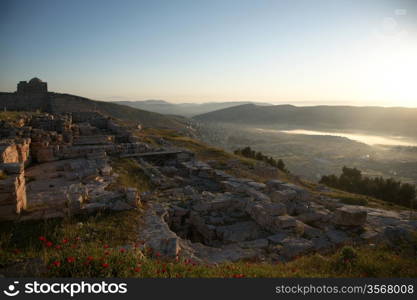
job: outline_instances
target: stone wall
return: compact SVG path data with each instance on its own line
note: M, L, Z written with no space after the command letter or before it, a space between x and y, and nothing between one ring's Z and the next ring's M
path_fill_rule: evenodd
M9 220L13 220L17 218L22 210L26 208L27 203L26 196L26 189L24 168L22 163L4 163L0 165L1 178L0 179L0 221Z
M48 95L41 95L43 94L35 95L18 95L15 93L0 93L0 108L1 110L5 109L9 111L38 111L36 110L45 111L49 111L50 105L50 100Z

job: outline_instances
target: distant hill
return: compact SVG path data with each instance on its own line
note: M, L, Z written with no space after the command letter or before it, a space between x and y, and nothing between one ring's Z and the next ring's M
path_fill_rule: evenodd
M201 114L226 108L231 107L252 103L252 102L243 101L233 102L218 102L196 103L181 103L177 104L168 102L163 100L146 100L142 101L113 101L114 103L126 105L136 108L146 110L163 114L174 115L178 115L188 117L190 117ZM261 103L260 105L265 105Z
M417 108L411 108L389 107L391 108L376 107L334 106L324 106L298 107L290 105L280 105L262 106L251 104L246 104L227 108L199 115L194 117L195 120L210 122L216 122L247 125L252 126L272 127L277 126L281 128L297 128L323 130L343 130L375 132L392 135L403 135L413 137L417 137Z
M78 96L67 94L49 92L41 97L21 96L14 93L0 93L0 105L1 109L25 111L23 110L34 111L34 110L49 111L55 113L63 113L83 111L97 111L112 117L127 121L136 121L147 127L176 129L179 130L186 128L187 118L172 117L127 106L114 103L94 100Z

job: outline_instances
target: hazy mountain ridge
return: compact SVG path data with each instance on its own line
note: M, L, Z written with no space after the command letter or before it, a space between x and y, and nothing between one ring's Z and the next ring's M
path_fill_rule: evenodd
M227 108L195 116L194 119L198 121L227 123L234 124L244 124L250 126L293 128L346 131L345 130L374 132L382 134L395 135L403 135L417 138L417 108L389 107L375 107L371 106L367 107L345 106L322 106L300 107L289 105L260 106L252 104L246 104Z
M248 104L252 104L254 102L247 101L217 102L195 103L171 103L164 100L145 100L141 101L111 101L114 103L125 105L132 107L150 111L163 114L178 115L187 117L191 117L197 115L232 107ZM271 105L266 103L256 103L259 105Z

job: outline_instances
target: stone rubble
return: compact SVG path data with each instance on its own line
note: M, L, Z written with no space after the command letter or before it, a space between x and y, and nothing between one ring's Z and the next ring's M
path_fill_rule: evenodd
M169 168L163 164L158 165L160 182L169 182L174 169L183 177L172 184L173 188L159 190L146 198L147 214L153 215L158 214L155 209L153 203L157 203L160 217L149 222L145 221L146 244L154 250L172 257L177 255L195 259L197 261L213 263L246 259L267 260L289 260L295 257L313 252L328 252L346 244L361 244L387 239L395 240L395 230L400 230L402 240L410 239L410 234L417 229L417 222L410 219L407 212L398 213L361 206L346 205L335 199L325 199L300 186L276 180L260 183L244 178L236 178L201 162L190 161L185 163L170 164ZM167 251L163 241L168 239L176 242L171 251ZM163 229L161 234L155 232Z

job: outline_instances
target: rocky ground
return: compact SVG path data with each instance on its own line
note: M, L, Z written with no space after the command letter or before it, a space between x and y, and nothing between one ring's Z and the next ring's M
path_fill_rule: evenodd
M183 163L168 162L160 166L154 166L159 181L165 183L163 188L159 187L153 193L145 195L142 199L146 206L144 227L141 236L147 246L170 257L181 256L190 257L198 261L216 263L246 259L262 261L286 261L307 253L332 251L345 244L370 244L383 240L393 245L412 239L412 232L417 230L416 212L405 211L397 212L368 207L343 204L340 200L316 195L304 187L277 180L272 180L262 183L247 179L234 177L205 163L196 160Z
M362 206L346 205L338 199L320 195L309 188L283 180L272 179L262 182L230 175L239 168L239 164L226 164L226 168L219 169L217 162L204 162L196 158L195 153L172 145L161 137L158 142L162 148L134 134L134 129L121 126L115 121L95 113L68 116L38 115L1 123L1 143L0 218L22 222L29 220L70 217L76 214L88 214L103 210L112 211L143 209L143 220L138 237L144 246L171 258L181 257L190 258L198 262L217 263L247 259L266 262L290 260L302 255L314 252L330 252L345 244L372 244L383 239L393 246L412 240L413 234L417 229L416 213L408 211L392 211ZM135 160L153 188L142 193L134 186L118 185L119 175L112 167L114 160L120 158Z

